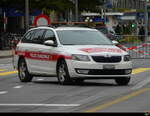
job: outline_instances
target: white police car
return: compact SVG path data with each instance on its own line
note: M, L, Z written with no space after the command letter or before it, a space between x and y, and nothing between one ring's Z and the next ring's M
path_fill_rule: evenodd
M118 85L127 85L130 80L132 70L132 66L131 59L128 53L115 46L115 45L100 32L95 29L76 27L61 27L57 28L43 27L38 27L29 30L23 37L21 41L17 45L14 57L14 67L18 70L18 74L21 82L30 82L34 76L42 76L57 77L60 84L65 84L73 81L77 82L81 82L87 79L114 79Z

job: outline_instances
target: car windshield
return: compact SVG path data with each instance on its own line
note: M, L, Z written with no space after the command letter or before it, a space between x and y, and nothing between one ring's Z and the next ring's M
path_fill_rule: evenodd
M58 36L61 44L66 45L112 45L112 42L100 32L99 31L83 30L61 30L57 31Z

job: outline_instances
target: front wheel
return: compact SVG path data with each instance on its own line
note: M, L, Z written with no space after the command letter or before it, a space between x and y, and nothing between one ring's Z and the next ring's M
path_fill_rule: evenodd
M23 58L19 60L18 67L18 75L21 82L31 82L33 77L33 76L29 74L25 60Z
M70 78L67 65L65 61L63 60L62 60L58 62L57 69L57 76L58 82L62 85L71 83L72 81Z
M116 83L120 86L128 85L128 83L129 83L131 78L129 77L123 77L115 79Z

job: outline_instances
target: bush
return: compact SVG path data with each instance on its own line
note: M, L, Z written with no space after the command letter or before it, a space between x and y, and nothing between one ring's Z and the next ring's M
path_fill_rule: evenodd
M124 36L122 40L119 40L119 42L125 42L132 43L137 42L141 42L141 39L140 41L138 36Z

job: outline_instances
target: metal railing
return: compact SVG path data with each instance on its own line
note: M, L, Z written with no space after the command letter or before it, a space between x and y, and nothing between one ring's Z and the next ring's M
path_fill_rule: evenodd
M119 47L123 48L125 50L130 54L133 59L150 59L150 43L149 39L150 41L150 36L136 35L122 35L119 40L117 40L119 43Z
M3 33L2 35L1 33L0 42L0 50L7 50L12 49L13 46L22 38L23 34L24 33Z

